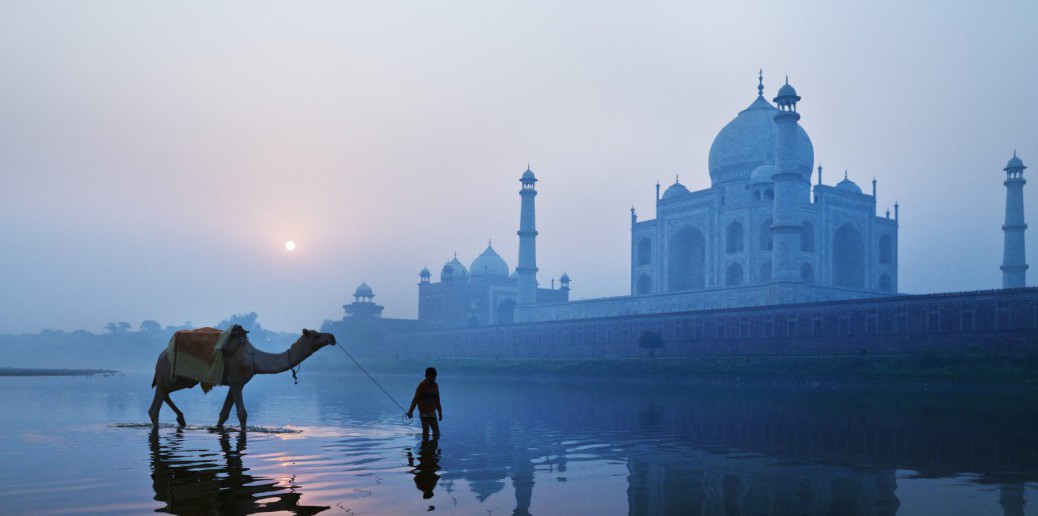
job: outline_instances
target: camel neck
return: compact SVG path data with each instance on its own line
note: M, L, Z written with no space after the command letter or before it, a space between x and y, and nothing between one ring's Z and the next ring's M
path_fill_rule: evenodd
M297 343L292 345L289 349L280 353L270 353L259 350L254 347L250 350L253 355L255 363L255 373L260 374L277 374L288 370L296 366L312 354L312 351L307 351L304 346L299 345Z

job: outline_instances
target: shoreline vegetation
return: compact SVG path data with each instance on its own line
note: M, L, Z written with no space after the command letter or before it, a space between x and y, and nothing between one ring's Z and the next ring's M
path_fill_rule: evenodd
M530 359L498 358L359 358L360 363L368 370L384 373L413 373L433 364L444 373L489 374L512 376L593 376L636 377L662 376L695 379L739 380L768 379L868 382L924 382L970 384L1011 384L1038 385L1038 353L997 353L967 352L963 353L927 353L919 354L807 356L736 356L664 358L552 358ZM361 372L351 363L344 366L351 372Z
M108 369L66 369L44 368L28 368L0 367L0 377L11 376L110 376L120 374L120 371Z

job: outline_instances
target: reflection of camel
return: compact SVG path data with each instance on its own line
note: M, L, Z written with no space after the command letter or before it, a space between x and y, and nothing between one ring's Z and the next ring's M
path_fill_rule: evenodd
M245 514L280 511L303 515L311 515L327 510L328 506L303 506L298 504L302 493L294 492L298 487L292 486L290 491L273 479L248 475L242 459L246 446L246 433L239 431L233 450L229 433L221 432L219 440L225 464L213 464L212 459L183 449L184 435L180 429L167 440L160 439L158 430L153 429L149 438L153 485L156 500L167 504L157 511L175 514Z
M408 465L414 468L412 472L415 476L414 480L417 488L422 491L424 499L429 499L433 497L433 492L440 477L437 471L440 470L439 463L441 453L438 444L437 440L427 440L422 442L418 455L418 465L415 464L415 458L411 450L407 450Z
M242 388L256 374L271 374L280 373L293 368L322 347L335 344L335 337L331 334L304 329L301 337L287 350L281 353L269 353L258 350L248 341L247 332L236 324L232 329L232 334L225 346L223 384L230 388L221 411L217 426L222 426L228 418L233 404L236 408L241 430L245 428L247 416L242 397ZM198 381L180 377L171 377L168 350L163 350L158 359L153 384L155 395L149 413L153 425L157 427L159 414L164 400L176 414L178 423L181 427L187 424L182 413L168 396L171 392L196 386Z

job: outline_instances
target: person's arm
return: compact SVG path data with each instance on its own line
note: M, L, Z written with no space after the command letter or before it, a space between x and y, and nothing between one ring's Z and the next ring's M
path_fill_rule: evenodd
M406 414L408 418L412 418L414 409L419 401L419 394L421 389L420 385L416 390L416 391L410 406Z
M440 422L441 421L442 421L443 416L443 412L441 403L440 402L440 398L438 390L437 389L436 404L436 408L438 412Z

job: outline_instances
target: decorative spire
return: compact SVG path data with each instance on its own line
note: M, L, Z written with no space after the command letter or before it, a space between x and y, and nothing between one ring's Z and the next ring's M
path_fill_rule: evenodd
M679 174L676 174L675 177L675 184L678 184L679 182Z
M848 172L845 168L845 175L844 179L847 180L848 180Z
M788 84L789 84L788 73L785 77L785 83Z
M759 74L758 95L759 97L763 97L763 91L764 89L763 84L762 69L759 69Z
M819 162L817 170L818 170L818 185L822 185L822 176L823 168L821 163Z

